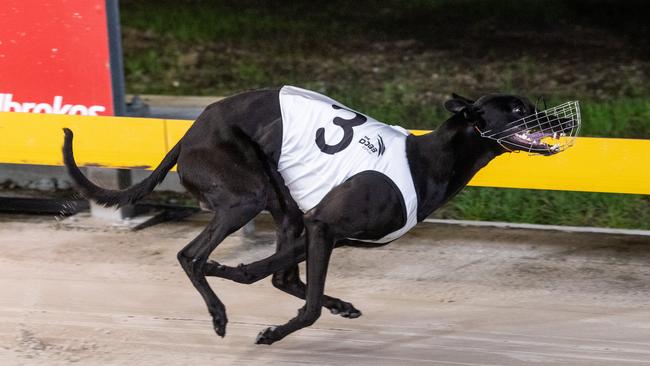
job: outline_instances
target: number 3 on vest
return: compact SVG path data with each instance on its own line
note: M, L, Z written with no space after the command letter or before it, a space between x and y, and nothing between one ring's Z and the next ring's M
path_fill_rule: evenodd
M335 117L332 122L343 129L344 134L340 142L334 145L328 145L325 141L325 129L321 127L316 132L316 137L315 142L319 149L324 153L332 155L337 153L347 148L353 139L353 127L361 125L367 121L366 117L356 112L348 110L336 105L332 105L332 108L337 109L343 109L355 114L355 116L351 119L344 119L340 117Z

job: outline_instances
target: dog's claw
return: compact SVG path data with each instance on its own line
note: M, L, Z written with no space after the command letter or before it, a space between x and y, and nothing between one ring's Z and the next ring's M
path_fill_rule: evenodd
M276 327L272 325L272 327L267 328L258 334L258 335L255 342L257 344L265 344L270 345L276 341L278 340L278 336L275 332Z
M358 310L355 312L351 312L348 317L351 319L357 318L361 316L362 314L362 312Z
M225 328L221 328L215 327L214 329L218 336L220 336L222 338L226 337L225 336Z
M355 311L348 311L338 314L342 317L352 319L360 317L362 314L361 312L355 309Z
M228 322L224 314L224 316L218 317L213 316L213 327L218 336L223 337L221 338L225 337L226 331L226 326Z
M351 303L343 302L345 301L340 301L335 304L329 308L330 312L335 315L339 315L343 317L352 319L360 317L362 314L362 312L354 307Z

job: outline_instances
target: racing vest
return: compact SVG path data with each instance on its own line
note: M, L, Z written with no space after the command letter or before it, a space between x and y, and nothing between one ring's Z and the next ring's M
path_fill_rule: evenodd
M296 203L303 212L307 212L318 204L328 192L357 174L366 171L378 172L392 181L401 194L406 215L406 221L403 227L377 240L361 240L368 242L385 243L396 239L403 235L417 223L417 197L406 155L406 138L410 133L401 127L387 125L367 116L361 114L324 95L311 91L291 86L285 86L280 89L279 98L283 124L281 153L278 164L278 170Z

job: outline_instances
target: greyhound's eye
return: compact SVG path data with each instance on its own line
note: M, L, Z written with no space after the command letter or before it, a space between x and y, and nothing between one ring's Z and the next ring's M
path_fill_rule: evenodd
M523 108L518 106L519 107L514 107L512 110L513 113L517 114L521 114L523 112Z

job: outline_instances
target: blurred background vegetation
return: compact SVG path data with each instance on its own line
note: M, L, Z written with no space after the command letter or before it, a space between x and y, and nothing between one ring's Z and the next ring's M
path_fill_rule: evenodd
M585 136L650 138L650 13L646 1L528 0L483 1L479 0L296 1L258 0L203 1L121 0L121 12L127 92L139 94L206 95L225 96L247 89L291 84L322 92L382 121L407 127L433 129L448 117L441 104L453 91L472 98L491 92L507 92L529 96L532 101L543 96L549 104L570 99L581 100ZM650 229L650 198L645 196L480 188L468 188L437 213L435 217L557 224L620 227Z

